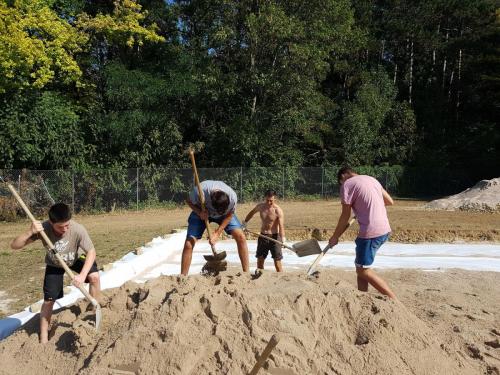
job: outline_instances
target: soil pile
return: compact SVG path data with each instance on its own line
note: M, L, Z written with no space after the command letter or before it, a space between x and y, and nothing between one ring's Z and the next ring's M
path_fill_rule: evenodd
M500 211L500 177L489 180L482 180L472 187L458 194L450 196L446 198L435 200L428 203L425 207L431 209L453 210L476 211Z
M310 278L301 273L283 273L266 272L258 278L232 270L216 276L163 277L141 285L130 283L106 293L107 301L103 306L103 322L99 333L93 330L94 315L86 310L87 304L83 301L54 315L55 328L49 345L38 345L37 319L0 344L0 374L74 374L245 374L250 371L272 334L278 333L282 338L259 374L289 375L311 374L471 374L498 373L498 369L482 362L482 349L466 347L452 341L400 303L375 294L358 292L348 280L355 274L336 270L323 271ZM422 295L414 295L415 302L423 303Z

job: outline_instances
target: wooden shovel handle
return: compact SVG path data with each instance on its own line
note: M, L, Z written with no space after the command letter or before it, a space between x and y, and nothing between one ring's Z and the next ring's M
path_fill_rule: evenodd
M45 242L49 248L47 251L53 253L60 264L65 271L70 277L72 281L75 276L71 269L67 265L60 255L55 251L51 251L54 249L54 245L43 230L40 234ZM12 185L6 182L8 188L23 209L30 220L34 223L37 221L27 206ZM95 307L99 304L82 285L79 285L78 288L82 293Z
M261 237L278 244L290 250L295 252L294 248L285 244L286 243L281 242L263 234L250 231L251 230L246 229L246 232Z
M189 152L189 154L193 170L195 182L196 186L197 186L200 202L202 209L205 209L205 201L204 196L199 179L198 173L195 160L194 153L191 149Z
M319 254L315 260L310 266L307 271L307 274L310 275L312 274L317 266L320 262L323 257L326 253L331 247L328 243L327 245L323 251ZM356 216L352 216L354 217L348 222L344 231L348 229L354 222L356 220Z
M256 375L267 359L272 351L280 341L280 337L276 334L274 334L269 341L263 352L259 358L251 371L248 375Z
M196 186L197 186L200 203L202 210L206 209L204 196L199 179L195 160L194 153L192 149L189 150L189 155L190 157L193 170L195 182ZM211 231L208 220L205 220L205 223L209 238L211 238ZM218 254L217 253L213 244L211 244L211 246L212 252L214 256Z

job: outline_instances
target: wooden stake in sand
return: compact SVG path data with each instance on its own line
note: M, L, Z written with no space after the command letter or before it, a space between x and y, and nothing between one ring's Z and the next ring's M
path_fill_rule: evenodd
M280 337L276 334L274 334L269 341L262 354L258 359L256 363L253 368L248 375L256 375L265 362L272 351L279 342L280 341Z

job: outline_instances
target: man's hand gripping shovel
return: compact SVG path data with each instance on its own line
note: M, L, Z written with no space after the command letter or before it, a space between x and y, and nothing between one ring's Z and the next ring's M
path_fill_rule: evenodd
M73 282L75 275L55 249L53 244L44 231L39 233L42 237L42 238L47 245L49 249L47 251L55 256L61 266L70 277ZM96 311L96 320L95 327L97 331L98 329L102 318L101 307L99 304L81 284L78 287L78 288L88 301L95 307ZM27 215L32 222L36 222L36 220L26 205L13 186L0 177L0 180L6 184L6 185Z

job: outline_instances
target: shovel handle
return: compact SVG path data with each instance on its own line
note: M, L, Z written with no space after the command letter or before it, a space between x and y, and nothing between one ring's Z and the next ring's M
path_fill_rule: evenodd
M199 199L200 199L200 203L202 210L206 209L204 196L199 179L193 149L189 149L189 154L191 161L192 166L194 175L195 183L197 187ZM211 239L211 230L210 228L208 218L205 222L205 223L209 238ZM216 257L217 253L215 249L215 245L211 244L210 244L213 255Z
M248 375L256 375L267 359L272 351L280 341L280 337L276 334L274 334L270 339L267 345L251 371Z
M294 248L291 246L286 245L285 243L281 242L263 234L250 231L251 230L246 229L246 232L251 233L249 234L255 235L261 237L278 244L290 250L295 252Z
M6 182L8 188L11 192L22 208L28 217L33 223L37 221L27 206L12 185ZM61 266L70 277L73 282L75 276L71 269L67 265L62 258L57 252L53 251L53 253ZM91 302L93 306L98 306L98 303L82 285L79 285L78 288L87 299ZM54 249L54 245L43 230L40 234L42 238L50 249L46 250L49 252Z

